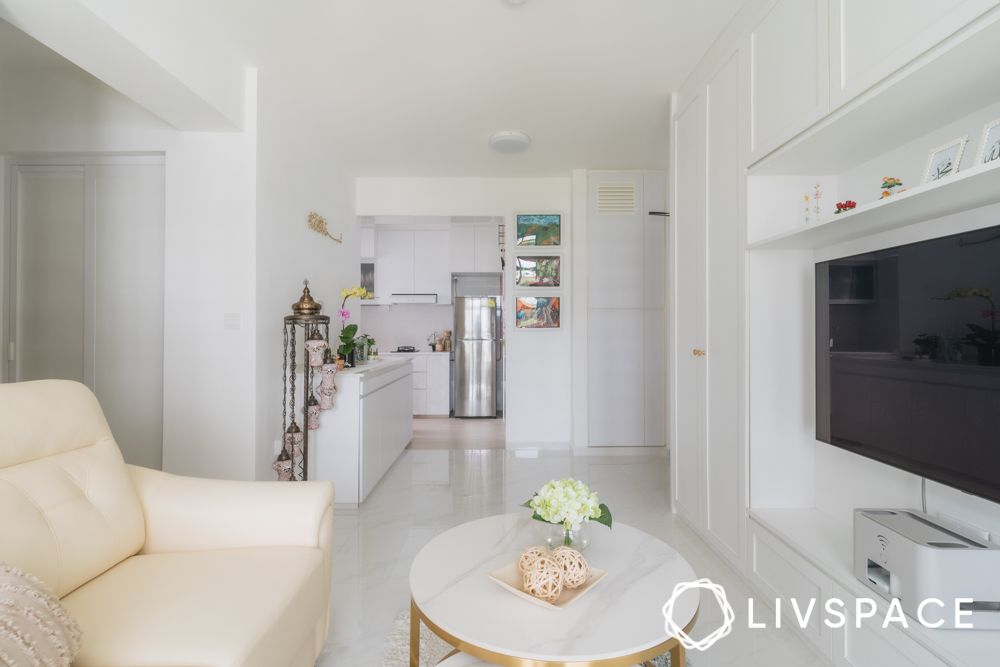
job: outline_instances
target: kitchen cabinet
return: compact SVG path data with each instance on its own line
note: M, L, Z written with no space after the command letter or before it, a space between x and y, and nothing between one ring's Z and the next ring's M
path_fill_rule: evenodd
M494 273L501 272L499 237L499 226L495 224L465 224L451 225L449 244L449 265L452 273L487 272Z
M413 292L417 294L437 294L437 303L446 305L451 303L451 273L448 266L450 257L449 230L419 230L414 232L414 279Z
M448 416L450 412L450 355L446 353L399 353L391 352L388 356L393 359L408 359L413 367L413 416Z
M360 228L360 256L362 260L373 259L376 257L376 233L374 225L370 224L363 224Z
M446 304L451 303L451 273L449 269L449 232L445 230L414 230L380 229L376 231L376 272L375 279L377 299L382 303L390 303L394 301L393 295L430 295L431 303Z
M750 149L751 163L766 155L824 116L829 110L828 0L772 0L750 28L748 38L751 97L751 115Z
M831 97L834 109L845 103L905 65L998 4L998 0L883 0L876 2L857 0L830 0Z

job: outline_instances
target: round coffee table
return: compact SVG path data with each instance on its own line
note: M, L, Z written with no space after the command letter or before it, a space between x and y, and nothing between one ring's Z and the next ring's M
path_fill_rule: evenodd
M697 579L690 565L671 546L637 529L616 522L612 531L602 526L590 526L591 545L584 553L591 565L609 572L594 588L565 608L552 610L522 599L490 580L486 573L513 563L524 549L541 542L541 524L522 513L493 516L463 524L434 537L417 555L410 570L411 608L410 667L419 667L419 634L421 621L440 638L462 652L497 665L520 667L631 667L669 651L672 667L684 667L684 646L666 633L661 609L678 583ZM698 608L696 596L683 596L674 606L674 622L689 632L696 620Z

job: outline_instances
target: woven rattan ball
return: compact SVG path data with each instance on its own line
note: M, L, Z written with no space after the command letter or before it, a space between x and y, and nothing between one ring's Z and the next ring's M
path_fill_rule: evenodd
M553 552L551 557L561 568L563 572L563 584L568 589L575 589L587 582L590 574L590 567L583 555L578 550L565 546L559 546Z
M535 546L528 549L522 553L518 561L518 569L523 574L529 570L534 562L540 558L546 557L548 554L547 550L542 547Z
M523 586L525 592L550 603L555 603L561 595L563 588L563 577L562 568L553 560L547 557L543 557L534 561L532 568L523 574Z

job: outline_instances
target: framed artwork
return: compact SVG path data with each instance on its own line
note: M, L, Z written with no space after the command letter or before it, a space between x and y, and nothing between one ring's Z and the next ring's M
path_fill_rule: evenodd
M985 164L1000 160L1000 118L984 125L982 138L975 164L978 165Z
M515 323L517 328L544 329L557 329L561 327L560 297L539 297L517 296L515 303Z
M559 287L561 282L561 256L515 256L515 287Z
M923 176L922 183L934 182L953 175L958 172L961 161L968 138L967 135L931 151Z
M516 237L515 246L561 246L561 213L546 213L544 214L516 214Z

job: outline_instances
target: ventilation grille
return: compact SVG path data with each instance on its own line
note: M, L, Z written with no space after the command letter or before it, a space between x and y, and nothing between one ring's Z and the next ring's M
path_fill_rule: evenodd
M636 187L631 184L599 184L597 192L597 211L601 214L635 214L636 196Z

